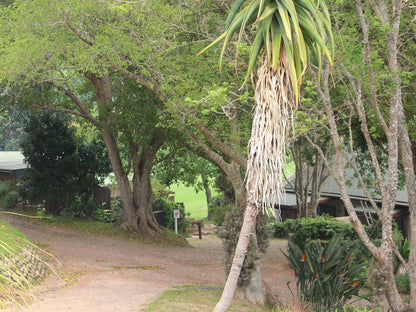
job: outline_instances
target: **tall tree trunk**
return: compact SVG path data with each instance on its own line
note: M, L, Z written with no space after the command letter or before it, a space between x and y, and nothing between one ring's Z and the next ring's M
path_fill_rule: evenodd
M130 229L135 231L139 230L136 217L133 198L127 174L123 167L117 142L117 138L114 134L110 134L105 127L106 123L110 121L113 117L110 107L111 103L111 89L109 77L107 73L105 73L101 76L86 72L85 77L91 81L94 87L98 109L99 119L100 123L97 125L104 141L108 152L111 165L116 178L123 206L123 212L121 218L121 226L125 229Z
M135 209L135 213L137 217L137 222L139 230L142 234L148 235L159 230L159 226L154 216L152 207L153 193L151 183L151 171L154 159L158 151L164 142L164 138L154 138L150 144L146 144L142 146L140 156L138 153L138 147L132 144L131 149L134 174L133 179L133 197Z
M220 141L205 127L199 123L196 127L205 138L215 147L231 159L230 162L225 161L224 157L214 151L199 137L192 134L189 130L185 129L185 134L198 146L203 150L209 160L220 168L226 175L228 180L232 183L235 194L236 205L242 209L245 209L247 202L247 195L246 190L242 176L240 171L246 169L246 159L240 154ZM260 264L256 263L255 271L249 279L249 285L246 286L247 291L239 290L247 299L254 298L259 298L258 294L262 293L263 291L260 269ZM231 146L240 146L238 131L237 109L230 111L228 115L230 117L231 127L231 132L230 136L232 140ZM231 299L237 289L237 281L231 297ZM244 253L242 261L244 262L245 255ZM242 251L237 249L236 249L236 253ZM254 227L253 229L249 229L252 234Z
M416 151L414 141L411 141L407 128L407 124L404 111L401 109L399 123L400 121L400 136L399 140L401 148L401 156L405 174L406 182L406 189L408 194L409 216L409 222L408 226L409 230L410 252L408 262L406 266L410 281L410 300L409 304L413 311L416 311L416 268L415 270L416 262L416 180L415 175L416 166L415 168Z
M127 174L123 168L118 147L117 142L114 136L101 129L101 134L105 143L108 153L110 161L117 183L118 188L120 192L121 200L123 204L123 209L120 224L123 229L130 229L134 231L139 231L135 210L132 192L128 178Z
M205 196L206 198L208 215L207 216L207 220L211 220L211 212L208 208L211 200L212 195L211 190L209 186L208 181L205 174L203 173L201 173L201 177L205 192Z
M255 92L255 104L251 135L249 146L246 176L247 202L243 223L230 272L220 300L215 307L214 312L224 312L229 308L236 290L239 277L249 243L250 237L254 230L259 209L263 210L278 204L278 199L283 189L283 172L282 167L285 161L286 153L286 146L292 111L295 105L293 90L290 79L288 60L283 47L280 52L279 63L276 70L269 66L266 49L263 50L262 61L258 69L258 77Z
M248 198L248 203L244 215L244 219L235 252L232 265L221 297L213 311L216 312L222 312L227 311L231 303L237 288L238 281L244 261L246 251L249 245L250 237L255 229L256 219L258 212L257 204L254 200L253 195L253 190L250 190Z

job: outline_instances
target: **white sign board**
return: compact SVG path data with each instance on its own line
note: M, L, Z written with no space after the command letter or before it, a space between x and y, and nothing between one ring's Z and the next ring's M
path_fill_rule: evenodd
M174 213L173 211L174 215L175 220L176 219L179 219L180 217L180 210L178 209L174 209Z

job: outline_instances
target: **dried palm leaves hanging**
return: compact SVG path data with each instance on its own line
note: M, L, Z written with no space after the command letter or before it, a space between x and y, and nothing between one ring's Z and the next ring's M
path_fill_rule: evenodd
M286 53L284 49L280 53L279 65L274 69L268 65L267 58L267 54L263 52L261 65L258 70L258 74L255 92L255 102L252 129L249 145L248 163L246 177L247 184L247 189L250 193L250 197L258 207L260 202L264 212L268 208L279 204L280 195L283 193L283 167L285 163L286 153L286 144L292 122L292 114L296 105L292 84L290 79Z

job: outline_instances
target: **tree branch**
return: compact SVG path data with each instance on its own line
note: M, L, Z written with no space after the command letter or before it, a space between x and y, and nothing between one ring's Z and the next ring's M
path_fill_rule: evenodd
M200 122L195 122L194 125L197 130L212 144L227 156L236 161L242 168L245 171L247 167L247 162L246 158L227 145L221 141L207 128Z

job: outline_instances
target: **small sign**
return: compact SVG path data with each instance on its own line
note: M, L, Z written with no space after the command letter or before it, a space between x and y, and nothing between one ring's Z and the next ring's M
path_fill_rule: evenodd
M178 209L174 209L173 213L174 215L174 219L179 219L180 217L180 210Z

